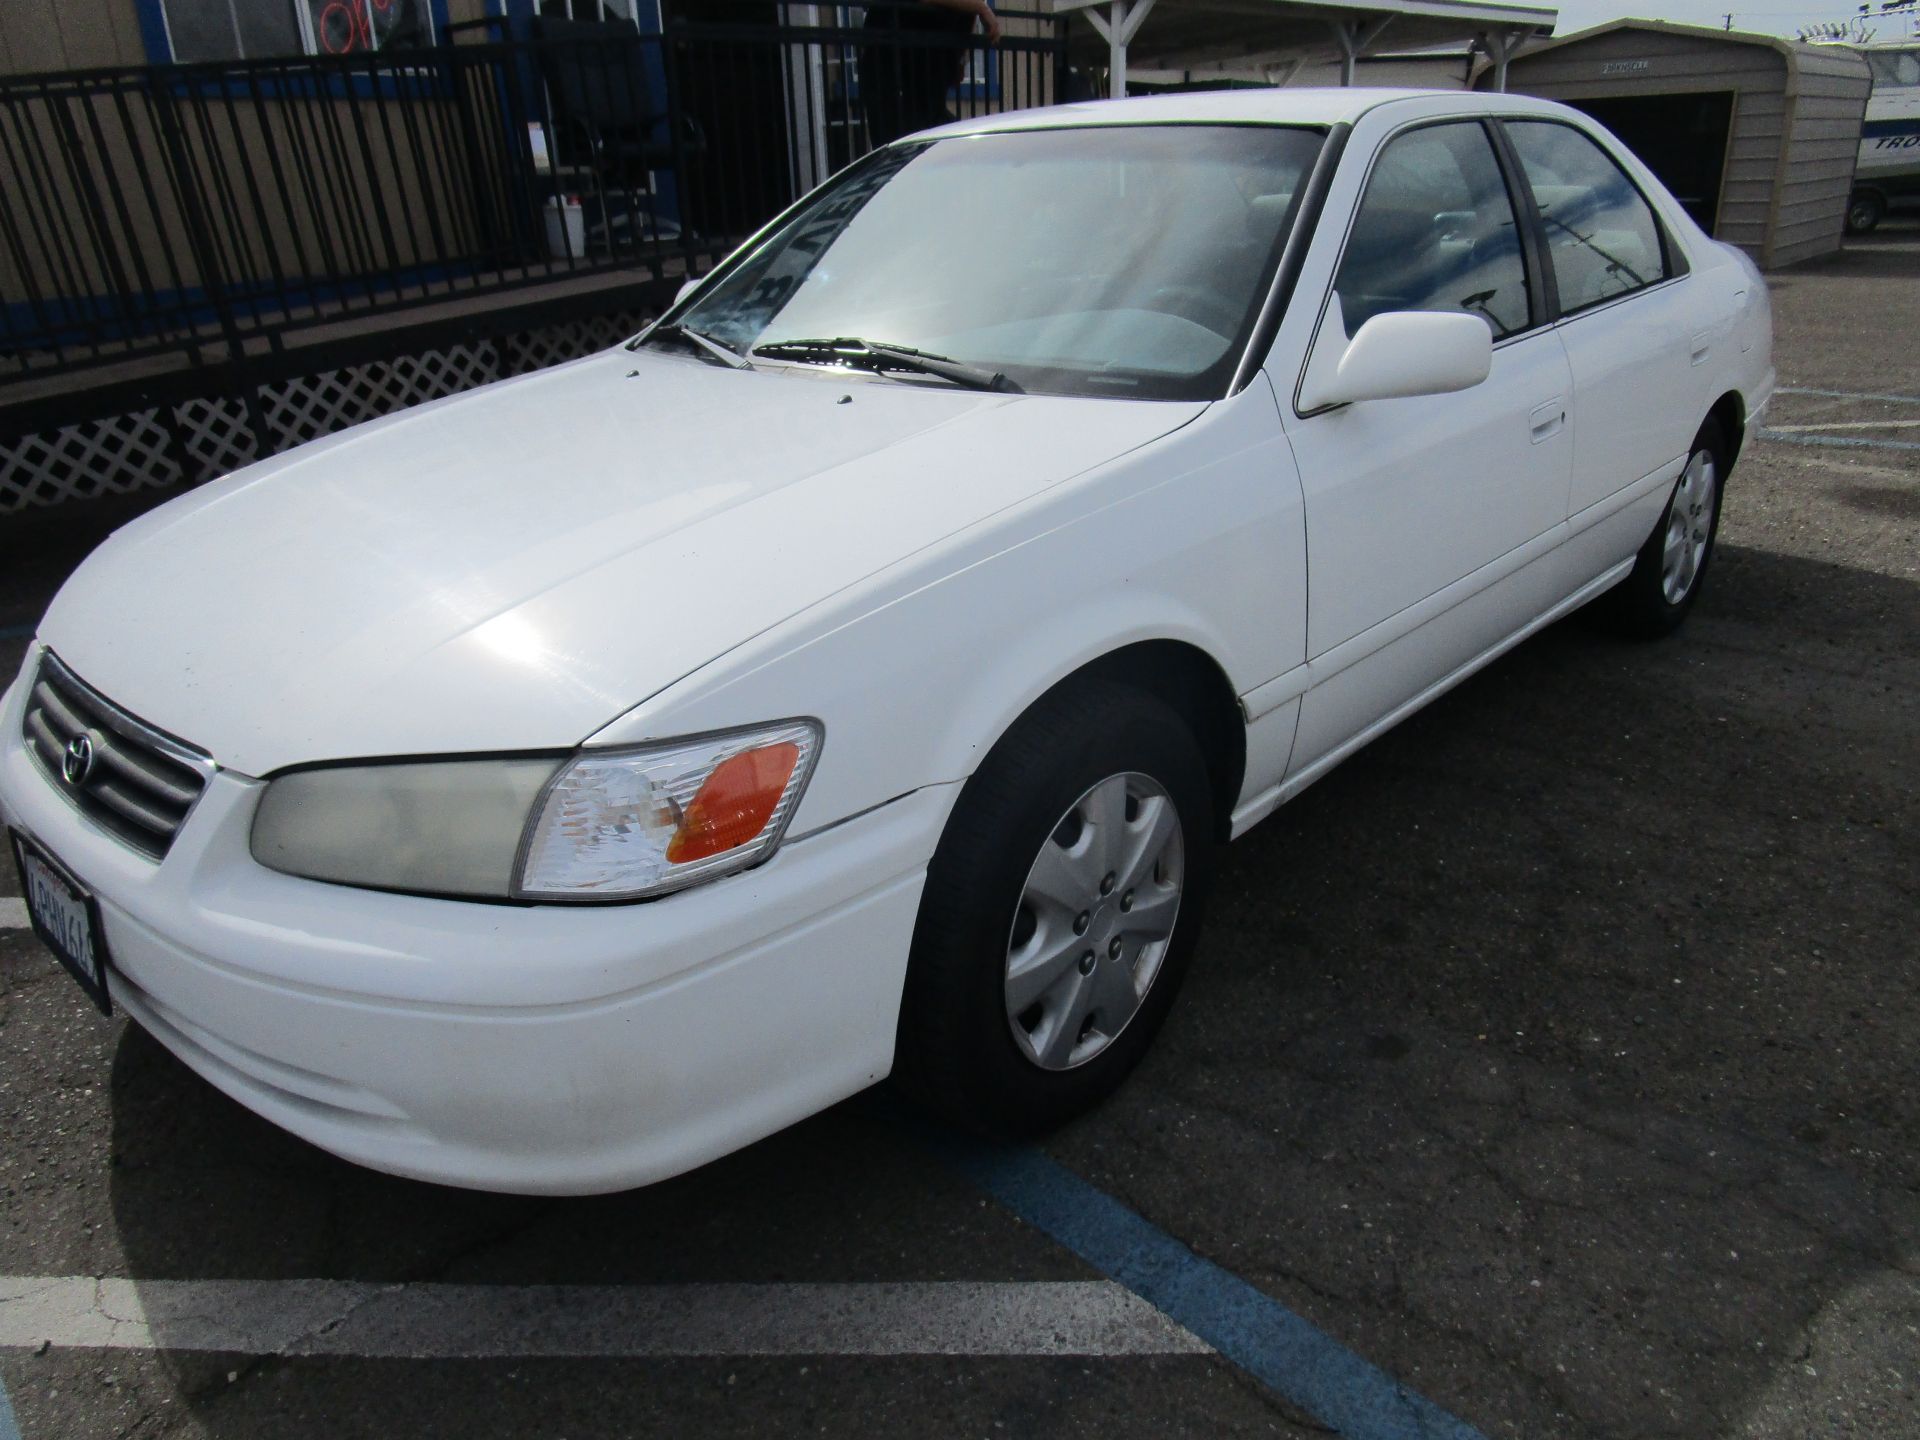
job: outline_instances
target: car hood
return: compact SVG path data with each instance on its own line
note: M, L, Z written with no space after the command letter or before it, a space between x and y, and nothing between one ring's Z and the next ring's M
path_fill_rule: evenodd
M325 758L565 747L744 640L928 545L1191 420L1204 405L1017 396L799 371L734 371L675 357L616 351L422 407L277 456L166 505L116 533L68 580L39 634L84 680L129 711L249 775Z

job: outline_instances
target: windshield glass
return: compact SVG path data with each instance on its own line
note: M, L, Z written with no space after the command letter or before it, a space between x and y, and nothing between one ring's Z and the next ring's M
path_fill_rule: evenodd
M881 150L828 185L745 259L703 286L672 320L740 353L795 340L850 339L913 349L999 374L1030 392L1160 399L1213 398L1223 394L1267 291L1306 176L1323 138L1318 131L1283 127L1186 125L1084 128L968 136Z

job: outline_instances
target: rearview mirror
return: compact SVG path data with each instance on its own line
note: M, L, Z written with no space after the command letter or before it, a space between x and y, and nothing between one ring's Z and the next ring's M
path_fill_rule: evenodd
M1376 314L1365 322L1351 341L1346 338L1338 294L1331 301L1300 393L1303 411L1363 401L1451 393L1482 383L1491 371L1492 336L1487 322L1474 315L1457 312L1397 311Z

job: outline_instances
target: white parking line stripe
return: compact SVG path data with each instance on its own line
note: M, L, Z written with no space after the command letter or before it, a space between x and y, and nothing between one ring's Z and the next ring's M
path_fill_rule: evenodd
M1920 420L1870 420L1801 424L1779 425L1768 427L1776 431L1796 433L1848 430L1910 428L1920 427Z
M1920 396L1872 392L1861 392L1794 386L1778 386L1776 394L1810 395L1818 397L1852 399L1899 403L1920 404Z
M0 1349L58 1347L382 1358L631 1357L741 1355L844 1355L1099 1356L1208 1353L1209 1347L1126 1288L1110 1281L621 1286L389 1285L333 1281L137 1281L84 1277L0 1276Z
M0 930L29 928L30 923L24 900L17 898L0 898Z

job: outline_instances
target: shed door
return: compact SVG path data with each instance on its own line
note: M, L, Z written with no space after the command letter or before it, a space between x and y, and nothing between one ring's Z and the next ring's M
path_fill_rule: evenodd
M1654 173L1704 231L1714 235L1734 106L1733 91L1703 93L1604 97L1568 102L1606 126Z

